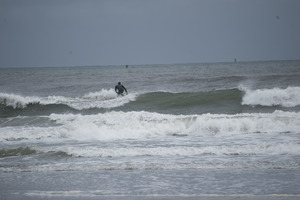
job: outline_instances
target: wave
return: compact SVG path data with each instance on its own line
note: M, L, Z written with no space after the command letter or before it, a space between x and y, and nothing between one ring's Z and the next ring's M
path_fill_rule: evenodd
M77 165L79 170L86 169L156 169L217 168L253 167L280 168L299 168L299 163L293 159L299 157L300 147L297 141L300 128L300 117L299 112L292 112L276 111L272 113L213 114L187 115L178 115L141 111L135 112L111 111L109 112L89 115L77 114L52 114L48 116L20 116L12 118L5 126L0 125L0 142L1 146L0 153L0 158L8 160L20 157L25 157L29 159L22 159L22 164L1 166L0 171L33 170L70 170ZM45 126L39 126L35 119L42 120ZM16 123L20 119L24 123ZM15 123L19 126L10 126ZM59 162L59 164L44 164L53 163ZM247 162L250 158L251 162Z
M10 157L21 156L30 156L35 155L45 158L45 157L50 158L67 158L72 156L63 151L54 151L50 149L46 151L42 151L40 148L34 147L18 147L16 148L8 148L0 149L0 158Z
M224 114L181 115L162 114L142 111L136 112L121 112L111 111L113 112L102 113L94 115L70 114L52 114L46 118L54 125L50 126L2 126L1 129L0 141L5 142L27 142L34 141L55 142L63 140L88 141L105 141L129 139L140 140L149 138L174 137L184 137L188 136L195 137L225 137L234 135L255 134L292 133L298 134L300 129L300 115L296 112L290 112L276 111L272 113L247 113L230 115Z
M81 97L76 97L54 96L41 97L31 96L23 96L15 94L0 93L0 103L5 106L11 107L15 109L21 109L31 105L65 105L70 107L74 109L80 110L94 108L107 108L118 107L123 105L131 101L135 100L136 96L135 94L131 94L127 95L122 98L119 98L113 89L106 90L105 88L100 91L96 92L91 92Z
M167 157L180 156L184 157L186 156L215 155L238 155L242 156L255 155L299 155L300 148L298 144L290 143L262 143L260 144L229 145L211 146L207 146L189 147L185 146L151 147L113 147L105 148L97 146L81 146L65 146L51 147L52 151L49 148L39 148L39 151L51 152L60 152L58 153L64 155L67 157L71 156L74 157L115 157L131 157L148 156L146 157L154 156ZM54 147L55 151L53 151Z
M218 114L188 115L174 115L145 112L111 112L102 114L85 116L78 114L79 115L67 114L63 115L52 114L50 118L60 124L63 124L64 130L72 130L72 134L67 134L74 139L83 137L87 139L107 140L114 139L134 139L160 136L185 136L189 135L204 136L219 136L252 133L266 133L291 132L298 133L300 129L300 117L298 113L278 111L268 114L258 113L248 114L250 113L232 115Z
M185 106L202 105L215 104L221 102L227 102L232 101L238 104L241 100L242 99L243 91L236 89L230 89L226 90L220 90L200 92L185 92L181 93L161 92L155 92L147 93L142 95L137 98L137 102L140 103L150 102L153 104L160 105L166 107L178 107Z
M35 154L37 151L28 147L21 147L17 148L5 149L0 149L0 158L8 157L13 156L21 156Z
M177 114L188 114L193 113L197 114L202 113L213 112L214 109L218 113L239 112L235 109L227 108L227 105L240 106L243 92L237 89L202 92L188 93L155 92L141 93L131 93L122 97L117 96L113 89L106 90L102 89L101 91L91 92L80 97L49 96L45 97L27 96L23 96L15 94L0 93L0 108L4 111L0 114L5 117L23 115L48 115L52 113L64 113L68 112L75 113L82 113L86 112L87 114L94 113L104 112L108 110L129 111L139 111L144 110L153 112L157 112Z
M271 112L280 109L290 111L294 108L300 105L300 87L289 87L285 89L274 88L270 89L259 89L253 90L241 87L235 89L220 90L197 92L180 92L176 93L159 91L155 92L139 93L131 93L123 97L118 97L113 89L91 92L79 97L51 96L44 97L28 96L23 96L15 94L0 93L0 107L8 117L12 113L18 111L17 115L29 115L29 113L38 115L54 113L77 112L96 109L94 113L98 113L100 108L105 110L110 109L121 111L139 111L144 110L152 112L156 112L176 114L191 114L214 113L219 113L232 114L246 112L260 112L262 108L270 108L262 111Z
M170 146L166 147L161 146L157 147L113 147L115 146L108 147L85 145L63 145L47 147L48 146L30 147L20 147L16 148L0 149L0 158L18 156L24 156L37 155L41 157L54 158L83 157L124 157L155 156L159 156L163 157L170 156L170 157L177 156L184 156L214 155L238 155L242 156L253 155L299 155L300 149L300 145L291 142L289 143L271 143L226 145L212 146L199 146L195 147L181 146Z
M24 108L29 105L34 104L48 105L53 104L63 104L79 110L84 109L95 108L93 107L102 108L118 107L127 103L131 101L135 101L137 96L139 97L138 100L139 103L147 102L151 102L155 104L156 102L165 103L172 103L174 105L180 106L186 104L204 104L221 100L240 99L243 92L237 89L223 90L190 93L186 92L181 93L161 92L155 92L136 94L131 94L127 95L122 98L119 98L112 88L108 90L103 89L101 91L95 92L91 92L81 97L48 96L47 97L25 96L14 94L0 93L0 103L4 105L13 107L14 108Z
M256 106L254 105L269 106L276 106L276 105L284 107L295 107L300 105L300 87L289 87L285 89L276 88L268 89L258 89L256 90L244 89L245 93L244 97L243 95L242 105L249 105Z
M244 87L234 88L235 89L218 90L198 92L181 92L177 93L165 92L153 92L139 95L135 101L131 102L134 106L141 106L143 109L151 111L161 111L166 110L166 113L173 113L168 110L179 110L173 114L183 113L181 114L192 113L198 114L207 113L224 113L229 114L245 112L259 112L264 107L263 111L272 112L279 109L291 110L295 107L300 106L300 87L289 87L285 89L274 88L272 89L260 89L252 90ZM257 110L254 106L258 106ZM188 110L188 112L184 111Z

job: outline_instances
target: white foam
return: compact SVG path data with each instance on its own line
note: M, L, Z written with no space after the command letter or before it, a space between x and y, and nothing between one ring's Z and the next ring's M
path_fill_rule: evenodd
M55 120L58 124L59 123L63 124L64 129L67 129L72 139L87 140L112 140L133 139L137 139L158 136L164 136L170 134L176 133L180 133L184 128L184 123L177 123L177 117L173 115L166 115L155 113L151 113L142 111L140 112L110 112L102 114L88 116L79 114L77 115L71 114L61 115L53 114L50 116L51 120Z
M125 139L144 140L150 138L158 138L162 139L165 137L175 136L204 137L225 137L235 135L242 135L252 133L262 133L266 134L281 133L299 133L300 127L300 117L299 113L291 112L276 111L272 113L260 113L228 115L224 114L183 115L174 115L154 113L141 111L139 112L114 112L101 113L94 115L68 114L51 114L48 118L58 126L42 127L28 126L8 127L1 127L0 141L7 141L10 137L19 138L25 138L29 140L38 140L42 139L46 142L48 141L65 139L66 140L89 141L97 141L121 140Z
M272 113L252 113L250 114L246 113L233 115L217 114L207 114L197 117L197 122L192 124L192 130L198 130L197 133L201 133L204 135L210 134L218 136L238 134L253 133L259 132L260 133L272 133L289 132L293 132L297 133L300 129L300 117L299 113L289 112L276 111Z
M0 93L0 101L8 106L12 106L14 108L23 108L30 104L34 104L38 103L42 105L57 104L62 104L67 105L73 108L78 110L94 108L109 108L118 107L135 100L138 95L133 93L127 95L121 98L119 98L113 89L105 90L107 89L102 89L101 91L89 93L81 97L75 97L53 96L42 97L30 96L23 96L14 94Z
M88 99L101 100L106 100L115 99L117 95L116 94L114 90L112 89L107 90L103 89L101 91L93 92L91 92L83 96L84 99Z
M92 92L85 95L76 102L69 104L72 107L80 110L84 109L95 108L109 108L118 107L126 104L132 101L135 101L138 95L139 94L133 93L131 93L121 97L118 97L114 90L112 89L107 90L103 89L100 91L96 92Z
M8 106L12 106L14 108L21 108L26 107L27 104L32 103L38 103L40 99L37 97L31 96L25 96L25 97L20 95L14 94L0 93L0 102L6 104Z
M253 105L272 106L279 105L285 107L292 107L299 106L300 104L300 87L289 87L285 89L276 88L268 89L259 89L255 90L245 89L244 87L245 94L243 98L242 103L244 105Z
M68 154L77 157L128 157L151 156L169 157L178 156L184 156L182 157L191 156L199 156L204 154L209 155L254 155L252 154L261 155L300 155L300 146L297 144L291 142L287 143L270 143L250 144L223 145L215 146L201 146L195 147L181 146L179 145L171 147L129 147L112 147L104 148L100 146L64 146L60 146L48 148L40 148L39 150L47 152L48 151L66 152Z

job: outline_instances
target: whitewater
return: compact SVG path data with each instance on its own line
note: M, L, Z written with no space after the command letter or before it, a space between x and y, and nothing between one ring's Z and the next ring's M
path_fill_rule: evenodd
M245 199L299 199L300 167L300 61L271 61L265 62L192 64L130 66L95 66L48 68L26 68L0 69L0 180L0 194L5 199L26 199L30 198L71 199L190 199L196 198L209 199L230 199L234 197ZM114 86L120 81L127 89L129 94L121 97L114 92Z

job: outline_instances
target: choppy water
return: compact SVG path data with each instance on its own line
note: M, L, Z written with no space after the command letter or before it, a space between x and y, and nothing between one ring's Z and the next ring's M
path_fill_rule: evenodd
M299 171L300 164L300 61L279 61L269 62L199 64L140 66L121 66L0 69L0 173L9 173L13 172L52 173L57 171L74 172L102 172L106 170L161 170L185 170L191 171L204 170L221 170L225 171L240 170L271 170L278 169ZM118 97L113 88L120 80L130 93L123 97ZM290 182L294 186L299 180L299 175L297 179ZM296 193L292 190L280 194ZM181 191L183 195L191 191ZM170 189L167 193L177 192Z

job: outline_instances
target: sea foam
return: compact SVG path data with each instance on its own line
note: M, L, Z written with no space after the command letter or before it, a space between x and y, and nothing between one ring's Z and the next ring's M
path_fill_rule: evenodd
M147 147L106 147L86 145L72 146L66 146L62 145L49 148L50 147L42 147L36 148L40 151L48 152L53 151L60 152L64 152L68 155L71 155L75 157L127 157L150 156L167 156L171 157L176 156L189 156L212 155L244 155L244 156L256 154L257 155L266 155L264 154L273 155L283 155L287 154L292 155L299 155L300 150L300 146L291 142L289 143L271 143L249 144L224 145L214 146L196 146L190 147L184 146L152 147L151 148Z
M66 105L72 108L79 110L94 108L109 108L118 107L135 100L138 95L133 93L125 96L121 98L117 96L117 95L113 89L105 90L107 89L102 89L101 91L91 92L87 94L80 97L75 97L53 96L40 97L32 96L25 96L14 94L0 93L0 103L4 104L7 106L11 106L14 108L24 108L31 104L49 105L53 104L57 104Z
M0 103L5 104L7 106L12 106L14 108L22 108L31 103L34 104L34 103L38 103L40 100L40 98L39 97L29 96L23 96L15 94L1 93L0 94Z
M292 107L299 106L300 104L300 87L289 87L285 89L276 88L268 89L256 89L258 90L243 89L245 92L242 102L243 105L251 105L256 106L254 105L271 106L275 106Z
M136 112L121 112L111 111L113 112L101 113L94 115L68 114L51 114L48 118L54 126L46 127L27 126L15 127L1 127L3 134L0 135L0 141L10 141L12 136L16 138L23 138L27 140L44 140L44 142L55 140L98 141L117 140L131 139L136 140L143 140L151 138L160 138L177 136L206 137L225 137L235 135L242 135L252 133L263 134L286 133L299 133L300 127L300 117L299 113L291 112L276 111L272 113L248 113L231 115L221 114L185 115L178 115L162 114L142 111Z

